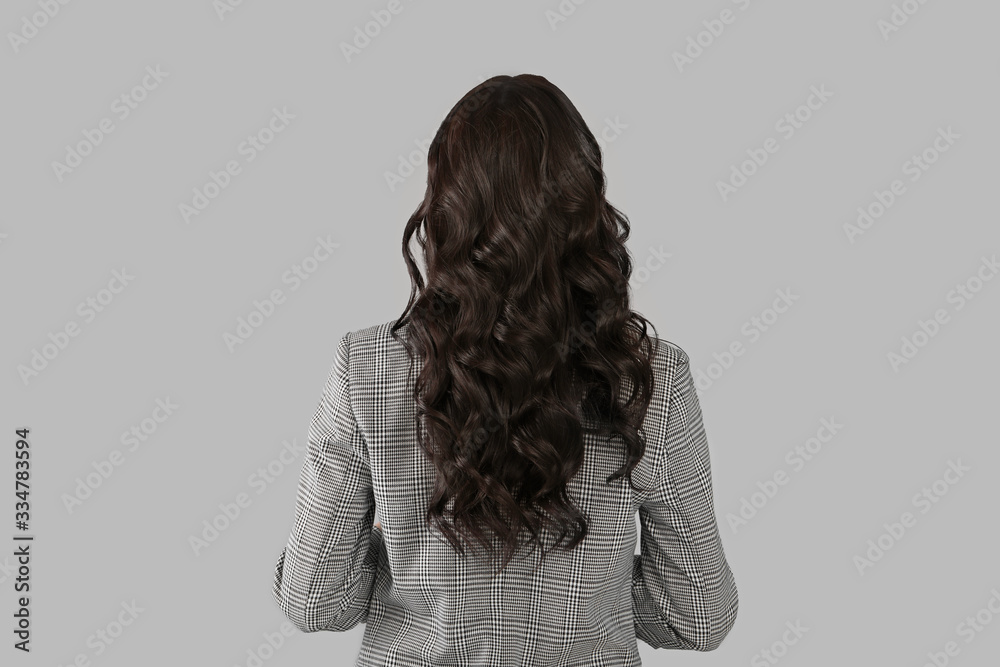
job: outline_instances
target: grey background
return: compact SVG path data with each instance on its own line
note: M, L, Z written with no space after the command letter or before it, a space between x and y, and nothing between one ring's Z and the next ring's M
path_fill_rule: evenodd
M12 0L3 7L0 250L3 372L0 376L5 533L13 534L13 429L32 428L32 653L12 650L13 556L0 557L6 664L69 665L79 653L98 665L243 665L284 619L270 597L273 566L291 528L300 454L258 494L250 476L279 457L284 441L304 442L341 334L399 316L410 288L399 250L402 227L424 192L425 164L392 190L385 180L469 88L493 74L541 73L564 90L599 136L609 118L622 128L605 146L608 197L634 224L630 247L638 267L651 260L651 247L671 254L665 264L633 280L634 305L703 372L736 340L746 349L700 396L712 451L717 516L740 593L739 621L721 648L710 654L658 651L639 643L645 665L754 665L796 620L809 630L779 660L787 665L922 664L954 640L961 666L993 664L1000 650L1000 621L985 625L969 644L957 625L984 608L1000 582L995 506L999 280L988 281L960 311L947 295L1000 250L996 219L999 5L983 2L927 2L887 39L878 22L891 20L893 2L562 2L566 20L550 24L559 2L410 2L349 63L339 48L389 2L315 3L247 0L220 16L210 0L147 3L101 0L68 3L16 51L10 40L40 8L36 1ZM364 630L289 637L264 665L352 664ZM781 148L725 202L716 184L770 136ZM188 224L177 208L234 158L243 171ZM231 353L222 336L275 288L287 300ZM852 244L843 229L896 178L907 191ZM51 167L105 117L116 127L61 183ZM914 358L894 371L887 357L942 307L951 316ZM879 561L861 573L853 560L908 510L917 520ZM275 106L296 116L251 163L237 151L241 141L267 125ZM779 470L789 478L747 524L734 531L726 518ZM197 556L188 541L242 492L252 502ZM961 137L914 183L902 168L948 126ZM125 461L71 513L63 498L116 449ZM135 279L89 324L76 310L124 267ZM341 245L296 291L281 276L311 253L319 236ZM727 8L733 19L695 61L679 69L673 56ZM119 438L167 397L179 407L133 452ZM798 472L784 458L832 417L844 427ZM81 331L25 384L17 369L74 320ZM133 599L144 610L100 656L89 638ZM157 65L169 75L123 120L110 106ZM833 95L787 140L774 123L806 102L813 85ZM941 478L951 459L970 469L923 515L912 498ZM741 328L770 306L780 288L799 297L755 342Z

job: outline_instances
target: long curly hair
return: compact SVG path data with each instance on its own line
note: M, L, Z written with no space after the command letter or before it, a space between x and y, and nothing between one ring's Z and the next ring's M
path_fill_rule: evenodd
M600 147L579 112L560 89L539 75L495 76L474 87L447 113L429 147L427 187L424 198L408 221L401 241L412 292L402 315L393 324L390 334L407 348L412 376L415 358L422 363L413 391L420 445L437 471L434 489L425 516L460 554L479 543L495 556L494 539L504 546L502 570L518 549L525 530L533 547L542 543L543 527L558 535L552 548L567 540L569 551L587 536L588 520L567 494L567 485L584 461L584 432L622 437L625 462L606 482L630 475L646 450L642 425L654 387L651 360L658 341L652 323L630 309L628 285L633 265L625 243L631 233L628 219L608 202ZM415 233L424 254L426 286L409 248Z

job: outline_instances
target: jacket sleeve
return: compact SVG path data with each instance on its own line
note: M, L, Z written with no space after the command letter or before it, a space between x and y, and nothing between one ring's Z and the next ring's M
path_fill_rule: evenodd
M656 648L708 651L717 648L735 623L738 606L738 595L733 575L724 554L714 510L708 443L687 357L681 350L669 392L664 446L657 464L653 489L639 510L641 530L641 555L634 555L632 591L634 621L637 638Z
M292 623L304 633L322 630L344 631L366 621L382 543L381 531L373 527L375 510L367 446L352 409L349 382L349 332L340 340L333 366L325 385L321 400L309 427L307 451L298 486L293 527L289 540L280 554L275 568L272 592L278 606Z

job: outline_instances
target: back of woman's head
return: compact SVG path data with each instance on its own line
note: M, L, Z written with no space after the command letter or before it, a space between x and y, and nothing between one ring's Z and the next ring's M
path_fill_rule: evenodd
M438 473L425 519L434 522L454 549L464 553L462 541L491 548L494 537L504 546L504 568L526 532L532 545L540 544L544 527L570 550L587 535L587 519L566 494L567 485L584 461L584 432L622 437L623 464L606 482L630 476L645 451L641 427L654 386L650 363L656 339L647 334L648 321L630 309L628 286L632 265L625 243L631 230L627 218L606 201L601 149L576 108L561 91L543 77L526 74L490 78L469 91L446 116L429 147L427 193L404 229L403 252L412 281L410 300L391 331L422 364L414 385L420 443ZM414 233L424 253L426 285L408 247Z

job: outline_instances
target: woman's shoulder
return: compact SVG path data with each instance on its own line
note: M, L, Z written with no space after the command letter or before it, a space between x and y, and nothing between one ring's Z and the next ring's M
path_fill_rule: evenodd
M653 356L654 362L658 362L669 368L679 368L689 363L689 357L683 348L678 344L668 340L650 335L654 348L654 352Z

